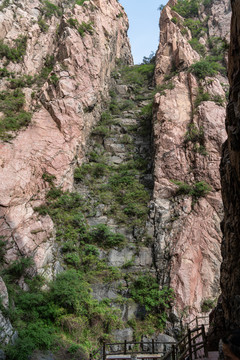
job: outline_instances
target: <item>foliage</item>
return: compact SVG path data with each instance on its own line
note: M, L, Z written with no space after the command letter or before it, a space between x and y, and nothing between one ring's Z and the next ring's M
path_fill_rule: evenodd
M207 32L207 29L201 21L199 20L189 18L184 21L183 25L189 28L192 34L192 37L198 39L205 33Z
M152 51L148 57L144 56L143 58L142 65L145 64L154 64L155 62L155 53L153 52Z
M205 93L201 87L196 98L195 103L194 102L195 107L198 107L202 102L206 101L210 101L211 99L211 97L209 93L206 92ZM191 132L193 136L194 131L196 134L196 130L197 128L192 124L188 130L189 133L190 134L186 135L191 137L190 131Z
M176 180L172 180L172 182L178 186L178 188L176 191L175 196L184 195L189 195L193 197L195 199L206 196L211 190L212 190L210 185L204 181L201 181L191 185L187 184L187 183Z
M89 352L91 348L102 336L107 339L113 330L121 326L121 322L117 310L111 309L109 301L98 301L92 298L89 285L83 278L83 274L75 269L69 269L57 275L55 280L45 285L45 290L42 289L43 282L38 276L30 280L26 280L29 287L28 291L24 291L17 285L11 285L11 297L14 302L14 307L10 307L9 314L10 318L15 328L18 332L18 337L14 344L6 348L7 358L11 360L27 360L34 350L44 350L52 348L60 343L67 348L71 347L73 352L80 342L82 349ZM5 275L4 279L10 290L10 284Z
M5 240L3 236L0 236L0 263L1 265L4 261L4 257L6 252L6 246L7 242Z
M10 1L11 0L3 0L2 5L0 7L0 11L1 11L9 5Z
M142 87L144 83L145 84L148 84L152 79L154 72L155 65L152 63L147 64L137 65L129 67L124 67L121 69L122 79L124 83L129 84L134 84Z
M8 61L9 60L15 62L20 62L23 58L26 52L27 42L27 37L25 36L20 35L17 39L14 40L15 44L15 47L12 47L12 48L5 44L4 44L2 40L0 42L0 59L6 57Z
M185 18L196 17L198 16L198 9L201 2L201 0L178 0L178 2L171 8Z
M86 1L90 1L88 0L77 0L76 3L77 5L82 6Z
M194 123L190 123L188 127L188 130L185 135L185 142L192 141L190 142L194 142L192 143L198 142L202 145L204 145L204 132L203 127L197 128L195 124Z
M42 32L45 33L48 31L49 27L49 26L41 16L38 20L38 24Z
M216 305L216 299L204 299L201 305L201 311L204 313L206 313L213 309Z
M125 241L125 237L121 234L116 234L109 230L109 228L104 224L99 224L90 230L90 241L91 241L99 245L100 247L105 248L112 248L121 246L122 247Z
M169 308L170 304L174 297L173 289L165 287L165 286L160 290L156 279L150 275L141 275L130 285L130 296L138 303L144 306L147 312L151 312L153 314L157 314L159 322L159 326L163 326L166 320L166 310Z
M83 37L85 34L87 32L92 35L94 30L92 26L94 24L90 21L87 23L83 21L80 25L77 19L70 18L69 20L68 18L68 22L71 27L77 29L78 33Z
M197 38L192 38L194 39L189 40L189 42L193 49L198 52L201 56L204 56L206 52L205 46L200 43L199 42Z
M175 86L173 82L171 81L166 82L168 83L163 83L162 85L158 85L156 88L155 92L157 93L161 93L159 94L162 95L166 96L166 94L165 90L170 90L174 89ZM167 77L166 79L168 79Z
M45 0L44 3L44 5L41 10L45 18L51 18L53 16L60 17L62 15L62 11L61 8L47 0Z
M26 276L26 271L32 264L33 266L33 262L32 258L27 257L23 257L12 262L9 267L4 270L5 275L7 275L10 280L13 281L20 279L20 277L24 275Z
M25 99L24 94L20 89L17 89L13 91L4 91L0 92L0 110L4 115L0 122L0 139L7 140L13 136L8 131L17 131L22 127L27 126L30 122L31 118L31 114L23 110L24 103Z
M49 79L52 85L53 84L56 88L57 82L58 84L59 79L57 75L53 73L50 77Z
M14 89L26 87L30 87L34 82L34 78L32 76L28 75L23 75L23 76L15 78L9 79L10 84L10 88Z
M224 69L219 63L211 60L212 59L206 58L195 63L190 66L189 71L193 73L198 79L205 79L207 76L212 77L218 73L220 71Z

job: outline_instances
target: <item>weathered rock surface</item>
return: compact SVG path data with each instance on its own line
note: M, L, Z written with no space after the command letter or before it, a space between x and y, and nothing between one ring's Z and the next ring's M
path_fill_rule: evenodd
M175 307L179 314L188 307L190 316L201 313L201 305L205 299L214 299L219 293L219 271L221 260L220 246L221 242L221 235L220 224L223 215L219 169L222 144L226 137L224 125L225 109L212 101L204 101L196 108L195 101L198 94L200 85L210 94L224 96L223 83L227 84L227 79L221 76L213 79L199 82L193 75L184 71L187 67L200 59L198 54L193 50L188 42L191 37L190 31L185 31L186 35L182 35L182 20L176 25L171 19L178 16L170 7L176 1L170 1L162 12L160 22L160 43L156 57L156 68L155 75L157 84L163 85L164 75L171 73L173 63L178 74L171 77L172 88L164 90L165 94L159 93L155 95L154 124L155 163L154 208L152 214L155 225L155 262L159 271L158 276L161 284L169 283L176 293L176 302ZM215 22L224 13L222 25L216 26L218 30L214 33L215 23L209 22L209 31L225 38L229 37L227 30L229 23L230 10L226 1L214 1L212 7L208 10ZM177 181L193 185L203 180L211 186L211 190L206 196L195 199L188 195L175 196L178 186L172 182ZM203 148L199 147L195 140L187 137L191 133L191 129L195 129L197 133L201 132ZM204 7L198 11L205 11Z
M219 317L222 324L222 331L240 327L240 285L239 281L240 261L239 257L240 245L239 239L240 235L240 221L239 217L240 209L239 186L240 176L240 145L239 128L240 124L239 111L239 94L240 90L239 83L239 73L240 69L239 65L240 33L239 25L240 17L240 4L236 1L231 1L232 7L231 40L229 54L229 64L228 73L230 85L230 95L227 110L226 127L228 138L223 147L221 167L222 192L224 207L224 220L222 225L223 235L222 252L223 260L221 270L221 288L222 292L221 299L222 313L217 312L216 316Z
M127 63L132 62L127 35L128 22L122 6L115 0L90 0L82 6L77 5L72 9L66 8L62 18L51 16L47 33L41 32L38 23L40 2L36 0L30 3L26 1L21 2L21 7L13 3L2 11L0 25L0 38L10 45L21 34L27 36L27 51L22 63L11 63L7 66L8 70L16 73L33 75L38 74L43 66L47 54L55 56L54 74L59 78L56 85L47 80L42 91L40 108L34 112L30 126L26 129L19 132L16 138L7 143L0 143L1 159L0 185L1 233L9 240L7 248L6 262L12 261L20 255L33 256L38 270L48 263L54 261L53 241L54 237L53 224L49 217L41 218L34 212L34 208L43 202L48 185L42 178L43 173L48 173L56 177L56 184L66 189L72 189L72 178L74 165L81 162L84 156L84 148L91 128L99 118L103 100L107 97L110 74L115 65L115 59L120 58ZM82 38L77 30L68 26L67 19L72 18L76 19L79 23L92 21L93 34L86 33ZM58 27L58 35L55 34Z

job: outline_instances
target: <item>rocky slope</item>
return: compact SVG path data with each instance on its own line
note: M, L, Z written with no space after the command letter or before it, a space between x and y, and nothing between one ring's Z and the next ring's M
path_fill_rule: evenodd
M228 42L230 14L229 1L217 1L203 2L195 10L178 6L176 1L170 1L162 11L160 21L160 44L157 52L155 76L160 91L155 97L154 138L155 146L154 198L155 208L155 245L156 263L159 270L160 283L169 283L176 293L176 313L182 314L188 308L190 316L207 309L219 293L219 272L221 260L220 246L221 238L220 222L223 215L219 169L222 144L226 137L224 125L225 113L225 95L228 85L223 71L216 73L209 71L202 73L203 67L212 67L211 63L219 61L226 67L225 56L216 58L216 55L224 55L224 43ZM192 19L197 23L198 31L194 26ZM216 49L222 46L222 51ZM197 69L195 63L201 67Z
M222 191L224 207L224 220L222 225L223 235L222 252L223 260L221 268L221 286L222 294L219 305L221 312L218 311L216 315L222 331L229 330L235 328L239 328L240 324L239 319L239 296L240 292L239 283L239 271L240 267L239 260L239 236L240 232L239 225L239 165L240 161L239 156L239 116L238 112L239 102L239 84L238 80L239 66L239 28L240 10L239 3L232 1L231 44L230 42L228 75L230 84L230 95L227 109L226 128L228 136L223 148L221 168Z

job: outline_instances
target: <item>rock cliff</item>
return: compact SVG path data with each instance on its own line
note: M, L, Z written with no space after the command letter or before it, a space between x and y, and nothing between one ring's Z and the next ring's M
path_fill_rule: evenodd
M1 202L1 231L0 248L1 274L9 290L9 300L6 287L1 278L0 287L3 294L0 315L4 325L0 337L6 343L15 338L14 346L6 349L9 359L30 355L36 350L54 348L54 360L73 356L84 357L106 340L140 340L144 334L162 340L160 333L168 323L167 331L171 335L181 330L179 321L188 311L188 319L200 313L209 311L219 293L219 278L222 207L219 168L221 147L226 137L224 125L226 98L228 83L226 76L226 54L229 38L230 9L228 0L216 0L170 1L162 11L160 21L160 44L156 56L155 77L156 89L153 80L154 64L151 58L145 65L132 66L132 60L127 34L128 23L125 12L117 0L37 1L19 3L9 0L1 2L0 39L0 74ZM168 318L167 310L173 308L173 312Z
M84 158L85 146L90 130L100 117L101 108L107 99L110 75L116 63L116 59L121 59L126 63L133 63L127 37L128 22L122 6L116 1L90 0L92 1L66 2L32 2L24 1L19 4L15 2L2 2L1 9L0 29L1 47L16 48L16 39L25 38L25 51L21 59L12 58L2 50L0 66L11 79L9 83L2 71L1 94L10 88L21 87L25 96L24 110L32 112L31 124L15 133L2 129L2 137L8 135L7 142L1 142L1 191L1 234L9 239L5 258L7 262L17 259L19 255L33 256L37 269L42 268L53 258L53 223L49 217L39 218L32 210L44 199L48 183L43 179L46 174L56 177L57 184L66 189L72 189L73 170L77 163L80 164ZM2 99L1 110L4 114L4 104ZM28 88L27 80L33 84Z
M219 272L221 261L220 245L221 239L220 221L223 215L219 169L222 144L226 137L224 125L225 115L225 95L228 87L226 75L223 70L218 73L211 72L202 73L202 66L206 68L215 62L219 62L226 67L226 52L224 53L225 44L229 41L230 6L229 1L221 1L202 2L194 11L194 1L191 10L171 0L162 11L160 21L160 43L156 56L155 76L159 91L155 97L153 126L155 149L154 171L155 183L154 187L155 259L159 272L160 283L170 283L176 294L175 310L180 316L187 308L190 316L209 309L206 305L212 303L219 293ZM198 29L193 26L196 22ZM221 53L222 57L215 57Z
M230 94L227 109L226 128L228 136L223 148L221 167L222 192L224 207L224 219L222 225L223 235L222 252L223 260L221 268L221 286L222 294L219 305L223 313L217 312L217 318L222 315L220 319L221 330L225 332L230 329L239 328L240 324L239 309L239 297L240 293L239 282L239 271L240 267L239 260L239 235L240 233L239 222L239 165L240 161L239 156L239 106L239 47L239 30L240 8L238 1L231 1L232 8L231 39L229 53L229 61L228 74L230 85Z

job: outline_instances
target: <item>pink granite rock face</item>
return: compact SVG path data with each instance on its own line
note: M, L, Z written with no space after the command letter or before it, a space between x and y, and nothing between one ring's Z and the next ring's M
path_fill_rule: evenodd
M166 76L173 72L173 65L178 74L171 74L171 87L155 95L154 112L155 171L154 200L155 232L156 236L155 247L155 260L158 270L161 283L169 283L176 293L175 311L179 315L187 309L191 317L201 313L204 300L214 299L218 296L220 286L219 282L221 258L220 246L221 242L221 235L220 224L223 214L219 168L221 152L221 147L226 138L224 122L225 118L225 99L222 106L211 100L218 98L226 99L224 90L227 85L227 78L219 74L213 78L199 80L187 70L190 65L200 60L199 54L190 46L191 33L189 29L183 30L183 19L170 7L177 2L171 0L162 12L160 22L160 44L157 52L155 77L158 85L166 84ZM177 194L179 187L179 182L187 184L193 189L195 184L202 181L207 183L211 190L199 198L186 194ZM213 32L214 23L208 22L209 30L217 36L228 37L227 30L229 23L230 10L225 11L224 23L217 25L219 32ZM228 1L218 1L210 8L210 16L216 20L219 16L220 11L226 8ZM209 100L196 104L200 88L209 94ZM199 17L204 16L204 6L199 11ZM171 21L174 16L178 21Z
M49 262L54 262L54 232L52 220L48 217L41 217L33 209L44 202L45 195L49 188L49 184L43 180L42 175L46 173L56 176L56 185L60 185L65 190L72 189L74 165L82 163L86 143L92 126L98 121L104 102L107 98L111 71L115 68L116 59L120 59L127 64L132 64L132 58L127 35L128 21L122 6L115 0L90 0L82 6L76 5L72 8L64 7L64 2L55 2L64 8L63 17L52 16L47 22L49 26L47 32L42 32L38 23L41 3L37 0L32 2L22 1L20 7L12 3L0 14L0 38L11 47L19 34L27 36L27 50L22 63L9 63L7 69L16 73L34 75L39 74L48 55L54 56L55 62L53 70L41 91L37 102L31 97L32 89L28 88L22 89L26 95L26 110L35 108L30 126L18 132L17 136L10 141L0 143L1 162L0 181L0 208L1 216L0 231L8 240L6 262L14 260L20 255L33 256L37 270L41 269ZM92 30L81 36L75 28L70 27L68 22L70 18L77 20L79 24L91 22ZM57 82L50 81L53 73ZM0 90L5 89L3 84ZM0 65L2 67L5 58Z

